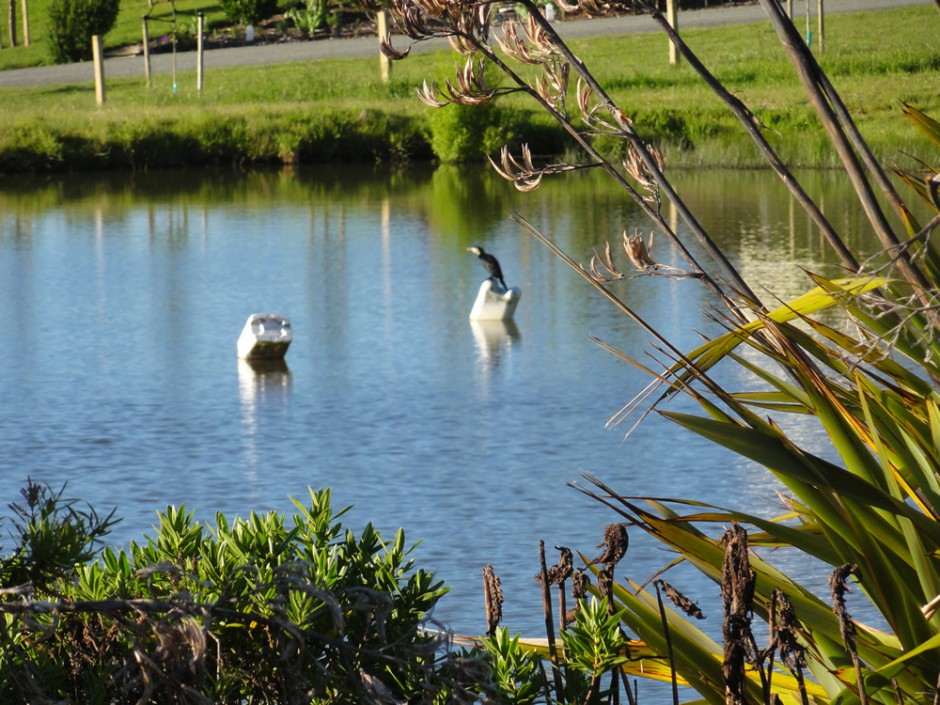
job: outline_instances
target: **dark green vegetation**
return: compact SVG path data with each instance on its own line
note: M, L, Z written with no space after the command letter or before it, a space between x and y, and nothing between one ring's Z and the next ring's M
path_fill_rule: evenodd
M295 503L298 511L289 518L275 512L231 521L219 514L213 526L197 524L186 509L170 507L160 515L155 535L118 552L107 548L94 563L96 545L114 523L113 516L102 517L42 485L30 482L14 509L14 549L0 559L0 580L5 598L0 609L0 698L3 702L158 703L360 703L385 692L398 699L430 700L448 691L437 637L421 630L428 613L446 589L428 573L414 569L401 530L388 544L368 525L358 537L343 529L330 505L330 492L311 492L309 504Z
M93 55L92 44L92 37L105 35L113 26L117 18L119 7L119 0L52 0L48 10L49 23L49 43L52 60L56 63L66 63L91 59Z
M0 90L0 169L4 171L148 167L214 164L261 164L328 161L343 153L344 159L380 160L484 158L480 151L448 153L440 146L480 144L490 150L503 143L528 143L536 153L561 154L573 146L550 119L518 95L502 97L487 117L433 116L413 95L425 78L449 73L454 58L447 52L417 54L393 67L391 83L382 85L375 59L326 60L309 63L212 71L207 75L203 96L196 93L193 73L181 73L175 94L169 76L156 76L152 89L145 86L143 77L109 81L107 105L96 108L93 84ZM935 12L927 6L884 12L833 16L827 23L827 51L819 59L838 81L862 131L879 157L894 160L904 153L923 155L927 145L899 115L900 99L930 111L940 106L935 84L940 68L940 52L934 39ZM664 38L654 34L574 42L572 48L592 66L644 135L656 136L672 165L758 166L761 161L738 125L700 82L687 64L671 68L665 60ZM768 27L752 25L686 32L683 36L733 92L748 101L769 138L791 165L831 167L838 163ZM618 145L600 137L599 147L616 150ZM21 50L0 50L0 60ZM503 80L491 69L490 81Z
M246 24L254 24L276 13L278 9L278 0L220 0L221 7L226 16L240 23Z
M274 512L231 520L218 513L214 525L197 523L184 507L169 507L160 514L155 535L121 550L99 547L117 520L39 484L28 480L20 502L11 504L13 546L0 556L0 697L4 703L68 702L95 705L110 703L169 703L305 705L416 703L530 703L544 691L540 656L494 624L491 639L462 639L465 648L455 648L429 617L431 610L447 589L430 574L414 567L401 529L389 544L369 525L357 537L338 522L345 511L332 511L329 491L311 491L309 505L294 501L297 511L289 518ZM562 637L570 656L564 693L571 702L591 702L609 689L600 687L596 675L624 663L625 640L617 618L596 602L585 602ZM667 674L657 663L648 662L648 673Z

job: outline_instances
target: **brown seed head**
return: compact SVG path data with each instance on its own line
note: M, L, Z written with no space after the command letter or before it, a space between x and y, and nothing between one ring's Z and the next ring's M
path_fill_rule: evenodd
M603 548L602 554L592 561L593 564L601 563L607 566L614 566L622 559L628 549L629 539L625 524L611 524L606 527L604 537L604 542L598 545L598 548Z

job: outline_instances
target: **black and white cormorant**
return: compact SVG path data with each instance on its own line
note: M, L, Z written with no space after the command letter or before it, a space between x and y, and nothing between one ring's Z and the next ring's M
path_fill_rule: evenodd
M475 246L468 248L468 251L476 255L481 261L483 265L490 275L489 279L494 280L499 283L503 290L509 290L505 283L500 265L498 261L492 254L486 253L482 247Z

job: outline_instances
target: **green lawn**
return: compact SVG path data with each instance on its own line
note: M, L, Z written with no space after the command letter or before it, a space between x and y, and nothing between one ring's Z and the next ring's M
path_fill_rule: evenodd
M48 31L47 13L50 0L28 0L30 46L23 46L24 36L22 27L21 4L16 0L18 47L10 48L7 6L5 2L0 20L0 36L4 47L0 52L0 70L49 64ZM120 12L116 25L104 38L105 50L142 42L142 17L149 12L151 19L150 33L154 36L168 32L172 25L172 5L165 0L154 0L153 9L149 8L148 0L122 0ZM227 21L217 2L210 0L175 0L177 25L182 29L194 24L194 19L199 12L204 13L207 28L223 26Z
M30 163L29 152L44 152L46 156L28 168L61 168L73 159L70 150L81 148L83 166L128 166L127 149L154 167L168 148L181 150L174 160L236 162L333 159L340 153L370 159L426 156L430 110L414 97L423 80L453 76L453 57L446 51L415 55L393 65L393 80L386 86L379 79L376 59L339 59L212 71L206 76L204 94L196 93L193 73L181 73L175 94L168 76L156 76L153 87L147 88L142 77L109 81L107 105L96 107L93 84L0 90L0 171L19 170ZM937 10L927 5L881 12L835 15L827 20L826 52L819 58L878 155L889 161L909 152L936 161L936 152L900 116L901 100L940 116L940 43L936 42ZM666 145L671 165L757 165L756 154L736 123L686 64L670 67L665 60L665 39L656 33L575 41L572 46L645 136ZM781 153L794 165L829 167L837 164L781 48L765 23L686 31L682 35L714 73L752 109ZM553 152L564 142L546 137L552 128L549 119L524 98L501 98L501 121L525 126L513 136ZM131 38L147 2L125 1L116 35ZM338 141L359 139L366 133L368 144L350 153L332 146ZM177 8L208 9L208 3L178 1ZM0 49L0 56L33 49ZM494 69L487 79L499 79Z

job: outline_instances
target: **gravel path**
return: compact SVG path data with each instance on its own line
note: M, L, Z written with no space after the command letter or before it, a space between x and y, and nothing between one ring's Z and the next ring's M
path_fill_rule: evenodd
M207 72L217 68L311 61L324 58L377 56L377 39L371 38L331 39L217 49L205 52L204 68ZM0 88L93 82L93 70L90 61L75 64L0 71ZM562 37L568 39L658 31L658 27L649 16L625 16L627 17L560 22L556 25ZM757 22L766 17L758 4L681 12L679 19L679 29ZM881 10L913 5L934 5L933 0L825 0L825 15L860 11ZM105 61L105 76L109 78L144 75L143 57L112 57ZM151 55L151 68L154 73L170 73L174 67L172 54ZM176 62L177 71L195 70L196 52L177 53ZM446 44L442 40L423 42L414 48L414 52L442 47ZM798 18L804 17L804 0L794 0L794 12ZM402 38L396 48L405 48L405 42ZM811 1L810 5L814 14L816 3Z

